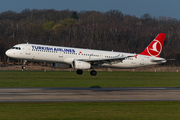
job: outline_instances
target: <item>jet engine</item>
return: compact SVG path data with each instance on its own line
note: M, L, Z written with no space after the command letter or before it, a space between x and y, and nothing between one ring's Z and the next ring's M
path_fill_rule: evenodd
M87 62L81 61L73 61L73 67L76 69L90 69L91 68L91 64Z
M62 69L70 68L71 66L71 65L64 63L52 63L52 67L54 67Z

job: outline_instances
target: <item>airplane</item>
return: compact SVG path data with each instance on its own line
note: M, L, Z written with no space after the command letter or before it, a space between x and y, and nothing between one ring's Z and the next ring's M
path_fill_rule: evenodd
M48 45L32 44L27 43L25 44L18 44L14 46L10 49L5 52L7 56L12 58L17 59L28 61L50 62L54 67L65 68L72 68L77 69L76 73L79 75L83 74L83 70L87 69L91 69L93 70L89 73L93 76L96 76L97 72L93 69L97 67L119 68L123 69L128 68L126 69L153 65L165 63L167 59L159 57L162 50L163 45L166 35L166 33L159 33L155 39L150 43L144 51L138 54L132 53L119 52L109 51L99 50L89 49L75 48L71 47L53 46ZM22 68L23 69L25 69L25 62Z

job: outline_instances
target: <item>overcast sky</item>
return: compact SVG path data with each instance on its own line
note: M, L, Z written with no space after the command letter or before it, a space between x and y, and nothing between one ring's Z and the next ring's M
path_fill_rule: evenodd
M0 3L0 13L6 11L11 10L16 12L20 12L25 9L48 9L63 10L67 9L77 11L79 12L83 10L90 11L94 10L95 11L105 12L110 10L111 9L119 10L120 11L125 14L132 15L139 17L141 17L143 14L148 13L153 17L164 16L173 18L180 19L180 0L2 0Z

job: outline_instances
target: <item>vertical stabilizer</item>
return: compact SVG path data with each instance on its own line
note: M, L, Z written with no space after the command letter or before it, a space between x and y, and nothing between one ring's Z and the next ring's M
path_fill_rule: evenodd
M166 35L166 33L159 33L158 35L150 44L141 54L140 52L140 55L144 55L151 56L159 57L162 50L163 45Z

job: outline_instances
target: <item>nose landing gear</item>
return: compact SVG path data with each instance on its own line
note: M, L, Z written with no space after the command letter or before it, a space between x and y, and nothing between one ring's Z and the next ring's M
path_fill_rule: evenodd
M22 71L25 70L26 66L25 68L25 64L27 63L27 60L24 60L22 68Z
M25 66L22 66L22 70L25 70Z

